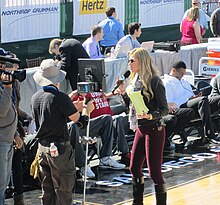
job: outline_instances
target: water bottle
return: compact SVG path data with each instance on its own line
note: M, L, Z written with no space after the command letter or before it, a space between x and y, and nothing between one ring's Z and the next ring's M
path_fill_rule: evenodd
M50 153L51 157L57 157L59 155L57 147L54 143L50 143Z

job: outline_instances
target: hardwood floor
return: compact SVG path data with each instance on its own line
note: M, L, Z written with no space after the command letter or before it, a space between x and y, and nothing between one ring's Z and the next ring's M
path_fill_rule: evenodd
M205 150L200 150L190 154L176 153L164 157L164 165L170 167L169 171L163 173L164 179L166 183L168 191L168 200L167 205L220 205L220 161L219 154L211 159L208 155L213 154L209 148ZM114 170L102 169L95 165L91 168L96 174L96 179L88 179L87 183L86 198L86 205L132 205L132 189L131 180L119 186L101 186L98 182L107 180L108 182L113 183L120 177L125 177L129 178L129 171L128 167L123 170ZM25 189L24 198L25 196L26 205L41 205L40 200L41 190L35 189ZM147 176L145 180L144 199L144 204L149 205L155 205L155 197L153 193L154 191L152 182ZM83 183L81 179L77 179L76 188L73 194L74 204L81 204L83 196ZM199 153L200 156L208 156L203 160L193 160L188 160L199 155L195 153ZM6 205L13 205L13 199L11 198L6 200ZM183 160L193 162L189 163L183 164Z
M168 188L168 196L167 205L219 205L220 203L219 189L220 185L220 172L219 172L212 175L209 175L193 180L187 182L173 187ZM155 196L150 194L144 196L144 204L151 205L155 205ZM130 205L132 204L131 200L123 203L117 203L117 205Z

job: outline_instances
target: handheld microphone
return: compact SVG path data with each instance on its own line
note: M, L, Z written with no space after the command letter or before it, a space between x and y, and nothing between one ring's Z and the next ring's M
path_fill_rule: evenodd
M117 84L116 83L114 87L112 91L113 95L115 91L124 81L124 80L130 76L130 71L128 70L123 74L125 75L120 76L118 81Z

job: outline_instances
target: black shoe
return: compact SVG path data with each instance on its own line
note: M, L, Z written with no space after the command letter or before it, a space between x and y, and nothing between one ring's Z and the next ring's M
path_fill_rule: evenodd
M190 154L196 149L197 145L195 141L188 141L184 144L183 153L186 154Z
M164 155L166 155L173 154L175 150L175 145L171 145L169 146L165 146L163 151Z
M208 144L209 142L209 141L206 137L202 137L204 138L198 139L193 141L196 146L204 146Z
M121 163L127 165L125 166L130 166L130 163L131 153L129 152L130 153L122 154L121 159Z
M210 142L216 144L220 144L220 136L218 133L217 135L213 135L208 137Z
M183 143L179 144L175 144L175 152L178 153L183 153L184 145Z

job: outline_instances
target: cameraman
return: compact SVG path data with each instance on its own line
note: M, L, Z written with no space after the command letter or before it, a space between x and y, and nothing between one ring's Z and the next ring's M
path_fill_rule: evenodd
M14 186L13 195L14 201L14 205L24 205L23 188L23 167L22 163L23 155L23 150L25 149L19 149L15 148L12 163L13 184ZM19 106L21 98L20 95L20 83L17 79L13 79L12 86L12 101L15 106L18 115L18 119L17 130L19 134L19 137L23 140L25 136L25 132L22 126L25 120L29 122L33 119L25 112L20 109ZM4 70L9 71L14 71L18 69L18 65L19 64L6 62L4 65ZM15 55L11 53L9 57L9 61L12 59L16 59Z
M23 144L22 140L18 137L18 133L16 132L17 122L17 115L15 107L12 102L12 76L8 75L3 72L1 72L0 83L0 165L1 163L0 170L0 205L5 205L5 191L9 182L10 178L12 161L13 151L13 141L15 141L15 145L17 148L21 148ZM2 64L0 64L1 69L2 68Z

